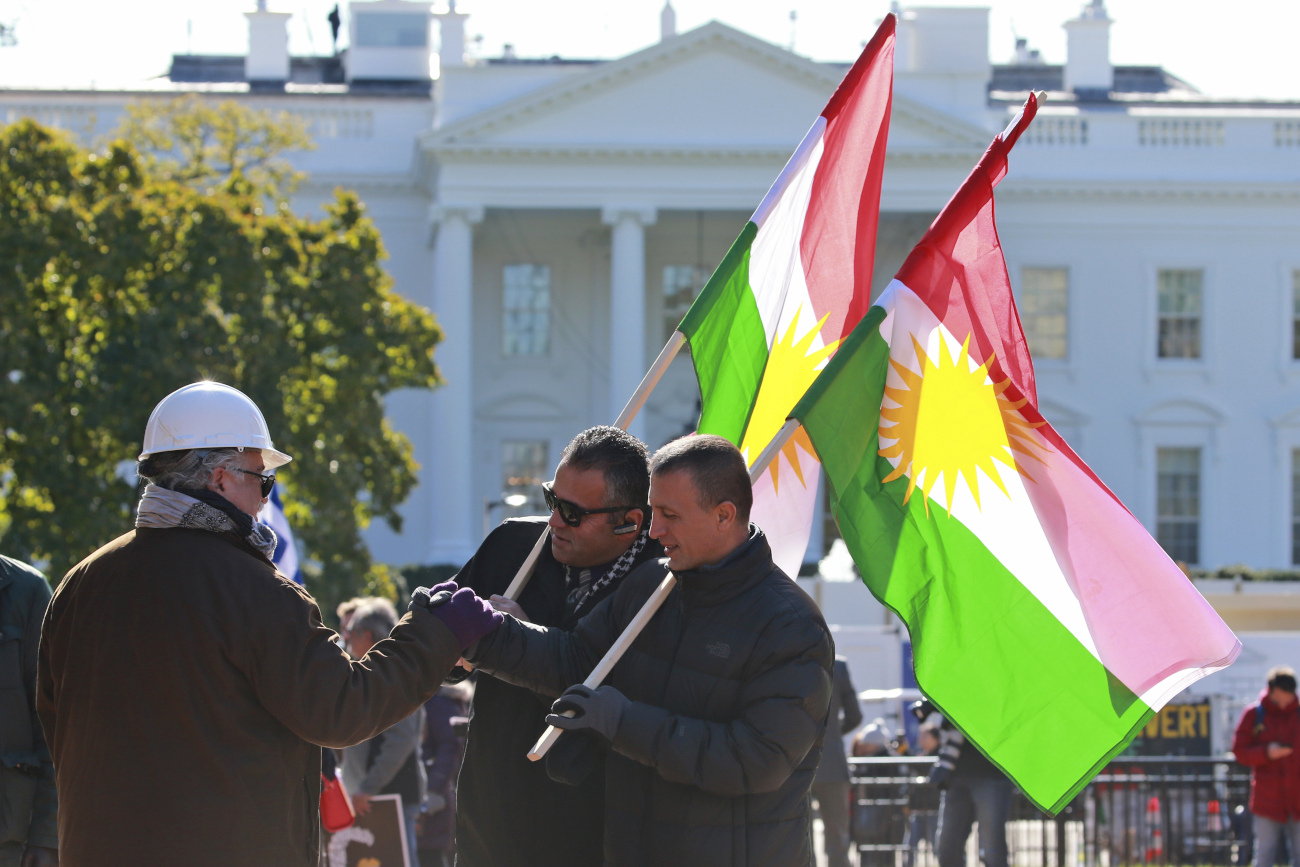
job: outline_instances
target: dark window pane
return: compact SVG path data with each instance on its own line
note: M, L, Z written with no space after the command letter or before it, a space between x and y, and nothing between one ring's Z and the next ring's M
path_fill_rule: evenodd
M1200 449L1196 447L1165 447L1157 449L1157 540L1172 559L1192 564L1199 562L1199 509Z
M1195 359L1201 357L1200 334L1200 321L1196 318L1166 317L1162 315L1159 324L1158 358L1180 358Z
M1161 270L1158 274L1158 337L1157 354L1159 358L1175 358L1196 359L1201 357L1201 342L1200 327L1202 311L1202 294L1203 272L1199 270Z

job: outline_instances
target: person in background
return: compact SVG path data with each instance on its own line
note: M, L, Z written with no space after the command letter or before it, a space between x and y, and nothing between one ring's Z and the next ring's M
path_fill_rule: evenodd
M907 867L912 867L918 857L919 847L923 841L933 850L941 795L933 785L909 786L908 795L909 822L907 842L908 846ZM920 726L917 741L918 754L924 756L936 756L940 748L939 727L927 723Z
M0 867L58 867L57 800L54 765L36 711L36 684L40 627L52 594L48 582L40 572L24 563L0 555L0 806Z
M349 625L357 609L366 601L366 597L354 597L340 603L336 608L336 613L339 623L339 631L340 635L347 631Z
M939 867L966 867L965 847L973 824L978 823L980 859L986 867L1007 867L1006 825L1013 788L1010 780L973 744L926 699L913 705L912 712L917 719L938 729L940 740L938 761L931 771L930 781L941 790L937 835Z
M833 670L833 689L824 735L822 758L812 785L812 795L817 801L824 828L823 845L828 867L849 867L848 855L850 843L849 820L850 777L842 737L862 723L863 716L850 676L847 660L842 657L836 657Z
M418 867L416 825L426 791L425 771L420 758L420 740L424 715L421 708L414 713L367 741L345 748L342 752L341 768L344 785L351 797L355 811L360 816L370 812L370 798L383 794L398 794L401 798L411 867ZM388 636L396 625L397 617L394 606L387 599L372 597L361 600L354 610L344 635L350 655L360 660L380 640Z
M457 730L459 724L467 725L471 688L468 683L443 686L425 705L425 729L421 745L421 753L427 780L427 797L420 821L418 839L423 867L453 867L455 851L456 778L461 765L465 740L463 732Z
M859 779L864 785L855 794L850 832L853 842L866 846L879 847L902 841L904 831L901 815L892 804L901 794L902 781L894 782L900 773L897 766L887 764L860 768ZM856 758L875 758L892 756L894 752L892 734L883 718L877 718L852 737L851 754ZM863 867L882 867L894 864L891 850L860 850L859 860Z
M859 758L892 755L892 745L891 734L883 718L877 718L852 737L851 750L853 756Z
M1283 833L1291 853L1300 852L1300 756L1294 751L1300 743L1300 709L1297 705L1297 678L1290 667L1276 667L1269 671L1267 683L1257 703L1245 709L1236 729L1232 751L1238 762L1252 769L1249 805L1254 827L1254 867L1274 867Z

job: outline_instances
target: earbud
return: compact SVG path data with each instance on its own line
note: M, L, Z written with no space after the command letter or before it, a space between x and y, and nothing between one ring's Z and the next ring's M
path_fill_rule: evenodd
M636 523L630 522L617 526L613 530L613 534L621 535L633 532L637 530L638 526Z

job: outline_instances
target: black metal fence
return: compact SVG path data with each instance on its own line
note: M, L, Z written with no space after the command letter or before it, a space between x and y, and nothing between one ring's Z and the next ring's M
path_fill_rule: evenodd
M1042 813L1015 790L1006 829L1009 867L1110 867L1143 864L1206 865L1245 865L1251 863L1251 820L1246 808L1251 772L1228 758L1134 757L1117 759L1100 774L1055 818ZM851 829L860 867L935 867L939 791L926 781L933 757L887 757L850 760L852 791ZM978 845L974 834L967 843L967 867L979 865Z

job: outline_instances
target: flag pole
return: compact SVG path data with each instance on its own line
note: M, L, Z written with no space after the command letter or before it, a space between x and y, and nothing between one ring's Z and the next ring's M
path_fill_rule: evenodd
M750 468L751 484L758 480L800 426L800 421L795 418L789 418L759 455Z
M657 385L663 374L687 340L681 331L674 331L672 335L615 421L616 426L626 431L644 405L650 394Z
M671 363L687 340L681 331L674 332L616 420L615 425L624 431L628 428L639 412ZM516 601L531 578L544 547L550 537L549 526L539 538L517 572L504 594L506 598Z
M593 690L600 685L665 601L678 581L670 571L635 616L583 683ZM535 762L543 758L562 733L561 729L549 726L527 755L528 760ZM572 716L572 712L566 712L565 716Z
M675 575L670 571L632 619L583 683L587 687L593 689L599 687L665 601L677 583ZM549 725L527 755L528 760L535 762L543 758L562 733L561 729ZM799 425L798 419L790 419L777 436L783 442L791 437ZM769 446L760 457L767 456L767 461L761 467L757 461L750 470L751 485L755 482L772 458L767 455ZM565 716L573 716L572 712L565 711Z

